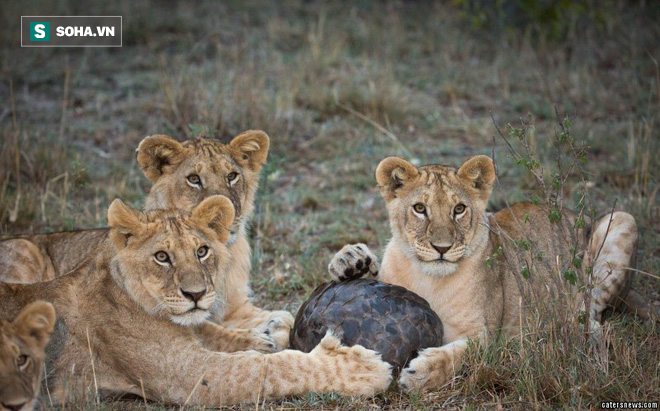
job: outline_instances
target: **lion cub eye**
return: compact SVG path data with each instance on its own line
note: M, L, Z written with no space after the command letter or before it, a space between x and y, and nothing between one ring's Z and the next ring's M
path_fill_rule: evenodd
M162 265L166 265L170 263L170 259L168 254L163 251L159 251L154 254L154 257L156 261L156 262Z
M189 184L190 185L194 187L201 187L202 185L201 179L199 175L195 174L192 174L187 177L187 181Z
M238 177L238 173L236 172L231 172L227 175L227 179L230 184L234 182Z
M16 359L16 363L19 368L22 368L26 366L29 358L28 356L23 354L24 355L19 355Z
M207 259L205 258L208 257L209 253L209 248L206 246L202 246L198 248L196 253L198 258L201 260Z
M421 214L425 214L426 210L426 208L424 204L420 203L417 203L413 205L413 209L416 213Z
M454 207L454 215L458 215L463 213L466 209L466 207L464 204L460 203Z

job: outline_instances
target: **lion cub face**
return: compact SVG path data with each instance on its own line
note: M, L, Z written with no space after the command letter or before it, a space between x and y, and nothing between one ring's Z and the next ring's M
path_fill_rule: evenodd
M55 310L50 303L39 301L25 307L12 322L0 320L0 382L0 410L5 411L32 410L37 396L38 396L44 361L44 349L49 340L55 324Z
M146 213L142 213L128 206L118 199L113 202L108 211L110 237L118 252L111 262L112 277L144 310L153 315L165 316L175 323L186 326L198 325L208 318L212 309L222 312L226 298L224 279L222 274L224 263L230 259L226 244L234 217L232 202L223 196L212 196L204 200L189 213L177 210L158 210Z
M205 139L196 139L180 143L167 136L156 135L145 138L140 144L137 150L137 160L144 173L154 183L145 204L145 210L171 208L190 210L204 199L212 195L222 195L230 199L235 209L235 220L232 225L228 245L233 244L238 233L243 230L246 222L252 211L254 196L258 186L259 172L267 157L269 146L269 137L263 131L246 131L232 140L229 144L223 144L215 140Z
M488 231L484 224L486 203L491 192L495 177L495 170L492 160L486 156L476 156L465 162L459 169L438 165L430 165L417 168L403 159L392 157L384 159L377 168L376 177L387 206L394 238L409 258L419 263L424 273L435 276L447 276L456 271L459 263L464 257L468 256L487 239Z

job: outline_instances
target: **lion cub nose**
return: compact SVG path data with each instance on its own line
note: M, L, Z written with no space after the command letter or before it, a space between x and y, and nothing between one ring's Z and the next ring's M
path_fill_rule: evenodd
M180 289L181 292L183 296L192 301L196 303L206 294L206 289L203 290L198 292L191 292Z
M446 253L451 247L454 244L447 246L437 246L433 244L431 244L436 251L440 254L442 255Z

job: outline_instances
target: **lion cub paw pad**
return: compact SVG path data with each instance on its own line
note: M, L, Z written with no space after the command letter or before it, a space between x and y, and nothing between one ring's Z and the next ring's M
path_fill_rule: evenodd
M342 281L366 277L376 277L380 269L378 261L376 257L365 244L345 245L332 259L328 267L329 273L333 281Z

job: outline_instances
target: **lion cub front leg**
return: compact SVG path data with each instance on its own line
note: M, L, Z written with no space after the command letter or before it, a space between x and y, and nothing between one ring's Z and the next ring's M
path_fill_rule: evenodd
M342 248L332 259L328 267L329 274L333 281L342 281L366 277L367 278L377 278L380 268L380 266L377 258L365 244L359 243L360 244L347 245Z
M441 347L433 347L422 350L416 358L412 360L406 368L402 370L398 382L401 389L407 392L414 392L435 390L439 389L449 381L462 366L463 357L467 348L467 339L459 339Z
M197 338L204 347L212 351L223 352L234 352L252 350L268 353L276 352L278 347L271 334L277 330L274 323L260 328L244 329L229 329L211 322L207 321L205 323L195 328L195 334Z
M297 395L304 395L312 392L323 393L335 392L347 396L357 395L372 396L387 389L391 381L391 366L382 360L380 354L358 345L350 347L342 346L338 339L329 334L309 353L293 350L287 350L272 354L260 354L254 351L234 353L212 353L199 347L177 344L162 361L158 356L148 355L155 345L143 346L141 353L129 352L132 360L128 364L138 364L130 375L144 375L146 368L162 378L142 378L147 394L162 402L185 404L192 406L219 407L249 401L254 402Z

